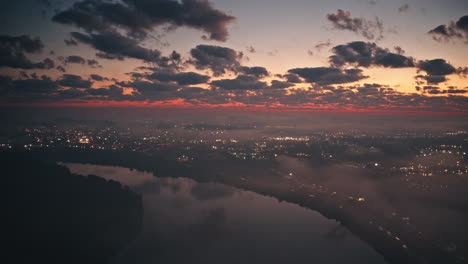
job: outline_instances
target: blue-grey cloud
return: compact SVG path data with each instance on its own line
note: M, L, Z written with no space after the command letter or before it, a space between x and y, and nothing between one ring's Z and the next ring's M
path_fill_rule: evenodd
M291 69L287 72L291 73L296 74L306 80L306 82L319 84L320 85L339 84L355 82L369 77L364 75L363 76L363 71L359 69L342 69L330 67L316 67L314 68L299 68Z
M194 59L189 61L189 63L193 64L196 68L201 70L206 69L210 69L213 73L214 76L218 76L224 74L228 71L234 72L238 72L240 67L240 60L243 56L243 52L238 52L232 49L224 47L209 45L199 45L191 50L191 55Z
M399 48L396 53L390 51L390 50L379 47L377 44L369 42L356 41L341 45L335 46L331 51L335 54L329 57L331 65L339 67L347 65L366 67L376 66L383 67L394 68L415 67L414 58L402 55L403 51Z
M452 21L447 25L440 25L433 29L428 32L431 36L432 35L434 40L439 41L445 41L453 39L463 39L465 42L465 44L468 44L468 14L458 19L456 22Z
M50 69L54 67L54 63L51 59L47 58L42 61L38 62L33 62L28 58L27 58L26 54L35 54L39 53L43 50L44 46L43 42L38 38L32 38L31 36L27 35L16 36L0 35L0 67L8 67L22 69Z
M118 2L113 2L101 0L84 0L75 3L69 8L56 14L52 19L54 22L71 25L84 29L89 33L102 33L115 32L119 30L123 30L127 31L129 36L141 39L145 37L156 28L169 25L171 29L181 27L185 27L197 29L207 33L209 38L214 40L223 41L227 40L228 34L227 25L235 20L235 17L231 16L220 10L214 8L210 1L202 0L184 0L180 1L172 0L159 0L155 1L141 0L125 0Z
M364 18L352 17L351 12L338 9L336 13L331 13L326 16L327 20L332 23L335 29L352 31L370 40L379 40L383 39L383 34L384 28L382 20L377 17L374 18L374 20L368 20Z
M82 79L82 77L78 75L69 74L66 74L62 75L61 79L59 79L57 83L62 86L76 88L89 88L92 86L93 82L90 82L92 81Z

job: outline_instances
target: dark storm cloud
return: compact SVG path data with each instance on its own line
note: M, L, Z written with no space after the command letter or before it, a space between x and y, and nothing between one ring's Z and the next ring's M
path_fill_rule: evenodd
M376 94L382 91L377 87L372 86L368 85L366 86L357 88L357 91L361 94L368 94L366 95L372 94Z
M108 90L108 94L106 98L104 98L108 100L123 101L135 101L135 94L123 94L124 90L120 87L116 85L110 85L107 90ZM101 90L103 88L99 88L97 89L101 91L101 93L106 93ZM91 89L87 89L87 90L89 94Z
M153 22L160 26L163 23L168 23L177 26L185 26L201 30L207 32L212 40L224 41L227 39L228 35L227 25L235 20L235 17L229 15L222 11L213 8L212 4L208 1L200 0L193 0L171 1L170 0L162 1L130 0L126 0L126 2L130 2L138 10L146 14Z
M25 56L27 54L34 54L39 53L43 50L44 46L42 42L39 38L33 38L27 35L18 36L14 36L0 35L0 67L7 67L23 69L50 69L54 67L54 63L51 59L47 58L40 62L33 62Z
M239 53L232 49L224 47L208 45L199 45L191 50L191 55L194 59L188 62L192 64L199 70L207 69L211 69L214 76L219 76L226 73L228 71L236 72L239 70L240 64L239 60L244 56L240 51Z
M451 94L463 94L468 93L468 87L463 88L465 89L460 89L456 87L450 86L452 87L447 87L450 89L446 90L446 93Z
M150 21L145 17L139 16L138 12L131 9L119 3L112 3L107 1L93 0L85 0L74 3L73 6L66 10L57 13L52 19L54 22L71 25L81 28L89 32L107 32L116 31L117 27L121 27L129 30L136 34L150 26Z
M257 77L258 78L269 76L269 74L266 68L257 66L256 67L252 67L242 66L241 68L240 66L239 72L243 73L247 75L252 75Z
M218 87L227 90L259 90L264 89L262 90L275 89L285 89L294 86L294 84L289 82L274 80L271 81L271 85L269 85L265 82L260 81L253 76L240 75L235 78L237 79L229 80L230 79L225 80L221 80L223 85L221 86L217 82Z
M357 41L341 45L335 46L332 50L335 55L330 56L330 63L335 66L339 67L347 65L366 67L376 66L392 68L414 67L414 59L400 54L403 52L400 48L396 54L387 49L381 48L374 43Z
M332 45L332 44L330 40L328 40L324 42L320 42L313 46L313 50L308 50L308 54L312 56L313 54L314 56L314 51L319 52L320 52L325 48L327 48Z
M463 68L459 68L457 69L443 59L435 59L431 60L422 60L416 63L417 70L419 74L421 71L426 72L426 75L418 75L414 77L418 80L425 80L427 84L431 85L432 84L438 84L450 80L445 76L456 73L463 77ZM421 85L425 83L421 81L417 81L417 84Z
M215 87L226 90L256 90L268 88L266 82L262 82L257 79L256 77L244 75L240 75L233 79L224 79L213 81L210 84Z
M78 45L78 41L77 43L74 39L64 39L64 43L68 46L76 46Z
M59 85L49 77L44 75L40 77L42 78L34 79L14 80L12 83L13 92L19 94L25 94L23 93L33 94L50 93L57 90Z
M458 68L457 68L456 72L460 77L465 78L468 76L468 67L460 67Z
M421 91L423 95L425 93L426 93L434 95L435 94L441 94L456 95L460 94L461 95L467 93L468 93L468 87L466 87L463 89L453 86L448 86L447 89L444 90L437 86L427 86L421 87L417 86L416 89L417 91Z
M306 80L306 82L320 84L318 85L339 84L348 83L358 81L369 77L362 75L363 71L359 69L343 69L327 67L316 67L314 68L299 68L291 69L287 72L296 74Z
M108 78L101 76L97 74L91 74L90 77L92 80L97 81L103 81L107 80L105 81L109 80Z
M76 88L90 88L93 83L91 81L82 79L81 76L70 74L63 74L61 78L57 83L62 86Z
M184 72L180 73L177 73L172 75L166 76L169 77L167 81L171 81L176 82L181 85L188 85L206 83L210 78L211 77L207 75L203 75L193 72ZM154 73L151 77L155 77Z
M74 99L81 100L101 100L105 101L112 100L118 101L129 100L133 100L132 95L123 95L123 89L114 85L112 85L107 88L101 88L95 89L78 87L80 88L71 87L67 88L61 87L60 80L56 81L53 80L49 77L44 75L39 78L36 75L29 79L14 80L9 83L6 99L16 102L58 102L62 100Z
M446 25L440 25L428 32L430 34L434 34L435 36L433 37L436 37L438 35L444 37L449 37L450 34L448 29ZM435 39L438 40L440 39Z
M271 85L269 85L265 82L259 81L257 77L245 75L239 75L234 79L224 79L212 81L210 84L214 87L219 88L223 90L238 90L242 91L253 90L260 90L265 89L263 90L274 89L283 89L288 88L294 86L292 83L275 80L272 81Z
M430 94L442 94L445 92L437 89L432 89L434 90L428 90L427 93Z
M437 86L425 86L421 88L423 89L422 90L426 91L431 90L438 90L441 88Z
M276 80L272 80L271 84L269 88L274 89L283 89L288 88L294 86L294 84L289 82L287 82Z
M447 90L446 92L450 94L463 94L468 93L468 90Z
M317 43L318 44L314 45L314 49L318 51L320 51L324 48L326 48L332 45L331 41L330 40L326 40L328 41Z
M468 32L468 15L462 17L456 22L456 26L460 29L466 32Z
M197 29L206 32L211 40L225 41L228 36L227 25L235 20L235 17L231 16L220 10L214 8L210 2L205 0L184 0L180 1L172 0L158 0L154 1L142 0L124 0L121 2L115 2L96 0L86 0L75 3L68 9L58 13L53 17L53 21L63 24L73 25L81 28L89 32L113 32L119 29L123 29L128 31L129 35L139 38L143 38L155 28L167 25L172 29L180 27L187 27Z
M168 57L162 56L160 51L155 49L148 49L141 46L137 40L126 37L118 33L89 34L85 34L77 32L72 32L71 34L73 38L81 42L90 45L101 52L96 53L96 57L104 59L115 60L124 60L124 58L130 58L143 60L144 62L156 64L161 67L177 67L180 62L180 55L176 52L172 52ZM91 65L89 66L100 67L96 65Z
M327 14L326 19L332 23L335 29L351 31L361 35L367 39L371 40L374 39L379 40L383 38L383 33L384 29L383 26L383 22L377 17L374 18L374 20L368 20L364 18L351 17L351 12L338 9L336 13Z
M175 82L179 84L180 85L190 85L206 83L210 78L210 76L204 75L203 75L193 72L173 73L167 72L155 72L146 77L149 79L156 80L163 82Z
M31 36L27 35L17 36L13 36L1 35L0 38L0 42L3 48L3 46L14 48L18 50L19 51L29 53L35 53L39 52L43 50L44 46L42 42L39 38L32 38Z
M74 88L70 88L70 89L61 90L57 91L57 93L55 96L61 99L75 99L80 98L86 95L87 95L87 93L79 89Z
M399 13L400 12L406 12L408 11L410 7L409 4L405 4L401 6L398 8Z
M153 82L141 80L132 80L134 81L124 82L117 82L116 84L120 86L125 87L132 88L142 93L160 92L165 91L176 91L180 86L175 84L169 83L165 83Z
M286 82L295 83L301 83L303 82L299 77L298 75L290 73L286 74L282 76L281 75L277 77L282 77L286 79L288 81Z
M88 66L90 66L92 68L100 68L102 67L97 60L92 59L88 59L87 62Z
M81 64L85 64L86 60L80 56L74 55L70 55L72 56L68 56L64 58L64 63L68 63Z
M161 61L161 55L160 51L156 50L147 49L140 46L136 40L129 38L123 36L117 33L89 34L90 35L77 32L72 32L72 37L77 40L83 43L87 44L104 53L110 54L110 56L115 56L115 58L125 57L138 59L142 60L146 62L151 62L156 63Z
M120 101L118 102L127 101L145 101L139 94L138 92L134 91L129 94L124 94L124 89L120 86L116 84L112 85L111 85L107 88L98 88L94 89L92 88L84 90L91 96L87 98L90 99L95 100L112 101ZM108 91L103 91L103 89L105 89Z
M285 90L264 89L254 90L230 90L226 91L220 90L216 94L210 93L204 94L204 97L199 99L202 102L213 104L219 104L229 102L236 103L236 102L248 105L261 105L282 104L291 107L297 107L302 108L304 104L312 104L320 108L324 106L334 109L339 109L343 107L351 107L359 109L375 109L422 110L433 110L437 111L454 107L461 109L468 104L468 100L456 96L450 97L429 97L425 95L415 94L406 94L400 93L387 86L379 84L366 84L345 87L341 86L336 87L330 86L319 86L309 90L297 89L293 89L286 92Z
M249 53L256 53L256 49L252 46L249 46L246 48Z
M432 76L442 76L452 74L456 72L456 70L453 66L448 63L443 59L435 59L433 60L429 60L419 61L417 66L419 70L424 71L429 75Z
M207 96L205 94L212 91L205 89L197 87L186 87L178 90L177 93L180 98L187 99L196 99Z
M175 61L180 61L182 57L180 56L182 55L174 50L169 57L171 59Z
M418 72L422 71L427 73L427 75L418 75L414 77L420 80L424 80L429 84L436 84L447 81L446 75L457 73L463 77L465 72L463 68L456 69L443 59L425 60L418 61L411 57L403 55L404 51L399 46L395 47L395 52L392 52L388 49L377 46L377 44L369 42L356 41L341 45L336 46L332 49L333 55L329 57L330 64L335 67L351 66L358 67L378 67L397 68L416 67ZM422 84L424 83L418 80L417 84Z
M46 76L39 77L25 74L24 78L32 77L32 79L13 80L9 77L0 78L0 86L7 99L26 102L36 102L57 101L68 99L102 101L120 101L161 102L178 99L194 105L201 104L210 104L217 105L231 103L239 103L247 105L257 105L266 106L280 104L285 106L302 108L306 105L319 108L326 106L331 109L351 108L360 109L377 109L451 111L455 109L464 110L468 105L468 99L460 96L467 93L468 88L447 87L449 89L442 89L437 86L427 86L419 87L420 94L411 94L401 93L388 86L380 84L367 84L347 86L340 85L336 86L315 84L309 89L293 89L285 90L291 83L274 80L270 85L253 76L241 75L234 79L227 79L214 81L210 84L216 89L204 89L197 87L185 87L172 83L153 81L153 82L137 79L127 82L117 82L109 87L95 88L74 88L64 89L58 85L58 81L54 81ZM129 94L123 94L124 86Z
M468 15L466 15L457 20L456 22L452 21L447 25L440 25L433 29L427 32L432 35L434 40L438 41L454 39L465 39L465 43L468 44Z
M84 94L84 96L80 98L75 98L78 100L85 100L100 101L104 102L113 101L134 101L132 95L127 95L122 93L114 94L109 90L111 89L103 88L95 88L97 89L89 88L91 89L81 90ZM81 101L76 101L79 102Z
M98 88L94 89L87 89L86 92L91 95L103 96L108 95L110 94L110 90L109 89L101 88Z
M437 84L448 81L449 80L445 77L447 76L438 76L422 75L418 75L417 74L416 79L422 79L426 81L428 85L429 84ZM421 84L423 83L419 83L417 84Z
M100 52L99 52L95 54L96 56L97 57L102 59L115 60L120 60L120 61L124 60L124 57L120 55L111 54Z
M25 71L21 71L20 73L19 71L19 79L25 79L29 78L28 72L27 74Z

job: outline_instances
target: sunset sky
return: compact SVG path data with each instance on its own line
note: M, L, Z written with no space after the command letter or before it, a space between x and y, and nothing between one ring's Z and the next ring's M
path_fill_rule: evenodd
M23 0L4 2L0 11L0 104L6 106L16 105L71 106L126 106L192 108L235 108L290 110L379 111L468 113L468 0L435 1L431 0L292 0L288 1L268 0L116 0Z

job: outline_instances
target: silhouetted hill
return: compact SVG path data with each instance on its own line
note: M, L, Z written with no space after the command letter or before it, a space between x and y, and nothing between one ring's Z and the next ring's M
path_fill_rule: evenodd
M71 174L67 168L59 166L53 163L47 163L11 153L0 153L0 160L4 192L6 196L6 226L6 235L3 240L7 245L7 263L105 263L108 257L117 253L120 249L137 235L140 229L143 211L140 197L116 181L110 181L94 176L85 177Z

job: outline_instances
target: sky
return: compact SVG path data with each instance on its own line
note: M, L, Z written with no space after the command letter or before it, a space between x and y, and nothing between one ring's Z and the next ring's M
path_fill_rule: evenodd
M382 0L292 0L288 1L268 0L78 0L24 0L3 2L0 13L0 106L103 106L178 108L231 108L296 111L406 112L466 114L468 106L468 0L431 1L427 0L386 1Z

